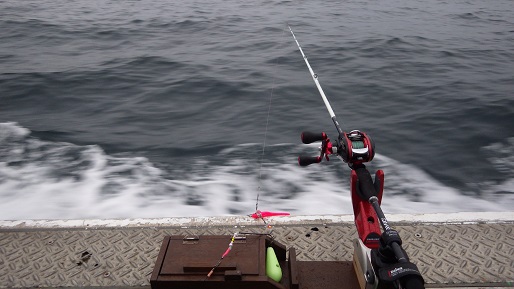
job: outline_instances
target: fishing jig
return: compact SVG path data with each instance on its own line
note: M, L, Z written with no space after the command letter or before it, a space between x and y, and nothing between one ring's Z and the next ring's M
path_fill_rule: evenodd
M219 267L223 259L229 254L232 249L234 242L238 234L237 232L235 233L234 233L228 246L228 247L221 257L218 261L216 265L212 268L208 274L207 273L206 279L212 277L210 276L214 273L215 269Z

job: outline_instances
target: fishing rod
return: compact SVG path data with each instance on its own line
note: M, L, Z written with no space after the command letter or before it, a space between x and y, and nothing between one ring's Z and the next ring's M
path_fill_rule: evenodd
M376 288L382 284L393 284L395 288L418 289L424 289L424 281L416 265L410 262L406 252L402 247L402 241L397 231L391 228L380 206L383 191L384 175L382 169L376 172L374 182L364 163L372 160L375 154L375 144L368 135L358 130L353 130L347 133L342 130L328 99L322 89L318 79L318 75L314 72L293 31L288 24L290 31L318 89L338 133L338 138L333 144L325 132L320 133L302 132L301 139L303 143L308 144L319 141L322 143L320 155L315 157L307 156L299 156L298 160L299 166L305 166L322 161L324 157L329 161L329 155L335 154L352 169L350 183L355 220L359 238L358 242L354 242L356 255L365 255L364 260L354 255L354 259L358 264L357 273L364 275L359 278L360 287L365 289ZM375 220L378 219L382 228L382 233Z
M290 31L300 51L307 66L316 85L319 91L327 109L334 124L340 136L344 133L340 126L336 118L336 116L331 106L329 101L324 92L318 80L318 76L313 70L308 61L307 57L304 53L294 33L289 25L288 26Z

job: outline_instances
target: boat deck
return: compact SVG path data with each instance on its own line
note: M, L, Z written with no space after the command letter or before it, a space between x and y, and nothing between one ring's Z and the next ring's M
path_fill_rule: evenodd
M245 217L216 217L212 218L183 218L116 220L22 221L0 221L0 288L150 288L150 278L164 235L231 235L236 232L270 233L261 220L255 220ZM404 247L412 261L417 264L427 283L426 287L514 287L514 212L496 213L410 215L388 215L389 223L398 231L403 240ZM298 261L351 261L353 253L352 241L357 235L352 216L332 216L275 217L270 220L273 236L282 244L295 247Z

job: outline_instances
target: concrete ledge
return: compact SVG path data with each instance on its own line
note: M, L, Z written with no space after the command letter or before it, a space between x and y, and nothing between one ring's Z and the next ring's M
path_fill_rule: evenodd
M24 229L39 228L43 229L60 228L92 228L115 227L187 227L210 226L249 226L262 224L262 220L255 220L246 216L220 216L216 217L187 217L165 218L107 219L63 220L11 220L0 221L0 230L5 229ZM514 212L462 212L458 213L409 214L385 214L390 223L404 224L408 223L433 224L438 224L442 223L451 224L505 223L514 222ZM317 216L298 216L276 217L267 218L272 224L279 225L318 224L349 223L353 224L354 220L353 215L319 215Z

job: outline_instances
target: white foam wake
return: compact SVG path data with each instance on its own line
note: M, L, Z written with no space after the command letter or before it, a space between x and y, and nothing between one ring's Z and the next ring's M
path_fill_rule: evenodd
M98 146L80 146L68 143L44 141L30 136L30 131L14 123L0 123L0 220L29 219L141 218L238 215L254 213L257 193L260 194L259 209L270 211L287 211L294 215L315 215L352 214L349 186L349 170L337 160L304 168L296 164L295 158L301 146L279 145L270 147L268 151L279 151L272 161L263 162L261 179L254 159L247 157L247 152L260 148L258 144L238 145L218 153L217 157L227 161L213 161L198 157L191 159L191 167L177 167L165 172L142 156L109 156ZM504 194L483 194L489 198L478 198L465 195L455 189L445 186L415 166L403 164L379 154L374 161L374 166L384 169L386 176L383 208L386 213L421 213L479 211L510 211L514 203L514 182L512 178L490 189L503 190ZM501 167L512 166L512 159L502 158ZM505 150L512 150L512 140L510 145L503 145Z

